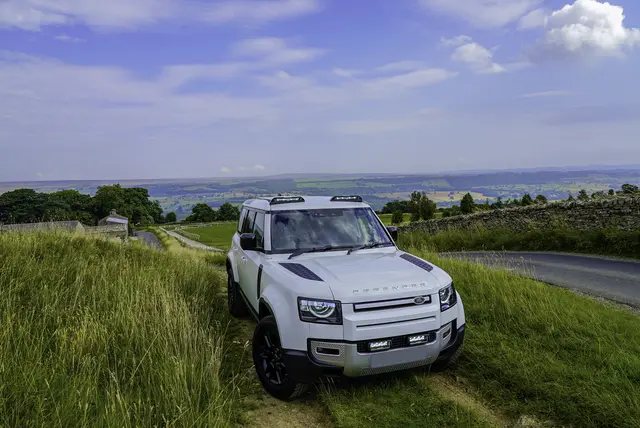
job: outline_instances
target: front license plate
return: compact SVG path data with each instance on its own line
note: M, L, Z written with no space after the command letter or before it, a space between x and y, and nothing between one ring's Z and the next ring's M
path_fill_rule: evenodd
M395 365L409 363L421 360L426 360L428 357L426 348L422 346L418 346L413 348L407 348L391 351L384 351L377 354L375 353L371 355L371 368L377 368Z

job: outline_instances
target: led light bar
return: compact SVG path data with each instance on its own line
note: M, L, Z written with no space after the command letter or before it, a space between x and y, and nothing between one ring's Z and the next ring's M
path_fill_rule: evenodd
M409 336L408 339L409 346L427 343L429 337L425 334L421 334L419 335Z
M363 201L361 197L356 195L352 196L335 196L331 198L331 201L338 202L361 202Z
M270 204L271 205L290 203L303 202L305 202L304 198L303 198L299 196L293 196L285 197L279 196L281 197L275 197L271 199Z
M391 346L391 340L383 340L379 341L369 342L369 350L372 352L378 351L385 350L389 349Z

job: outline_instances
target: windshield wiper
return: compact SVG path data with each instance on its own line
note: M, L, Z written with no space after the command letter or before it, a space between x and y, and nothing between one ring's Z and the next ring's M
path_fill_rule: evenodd
M388 243L371 243L373 244L369 244L358 247L354 247L350 248L346 255L348 255L352 253L354 251L365 249L369 249L376 248L382 246L386 246L391 245Z
M333 250L335 248L331 245L327 245L323 247L316 247L309 249L305 249L296 251L291 254L288 258L288 259L292 259L292 258L306 253L321 252Z

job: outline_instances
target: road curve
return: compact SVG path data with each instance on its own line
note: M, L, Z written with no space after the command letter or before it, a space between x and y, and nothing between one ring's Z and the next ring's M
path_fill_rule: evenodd
M176 232L164 229L165 228L160 228L162 231L184 243L189 247L201 250L207 251L220 252L224 253L225 251L221 249L203 244L199 242L190 239Z
M501 252L468 252L442 253L441 256L478 262L489 266L506 268L522 275L531 277L544 282L577 290L586 293L640 308L640 262L586 255L540 252Z

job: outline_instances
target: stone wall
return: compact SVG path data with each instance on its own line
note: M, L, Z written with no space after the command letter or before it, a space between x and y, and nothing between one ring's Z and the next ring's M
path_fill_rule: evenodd
M111 225L91 226L85 226L85 233L88 235L100 235L108 237L115 237L123 239L127 238L128 234L128 228L126 224L109 224Z
M557 227L582 230L613 228L626 231L640 229L640 197L621 197L584 202L575 201L571 202L556 202L543 205L536 205L483 212L468 215L417 222L401 227L400 232L420 231L432 234L447 230L472 230L482 228L490 229L501 228L516 231L523 231L534 228L542 228Z

